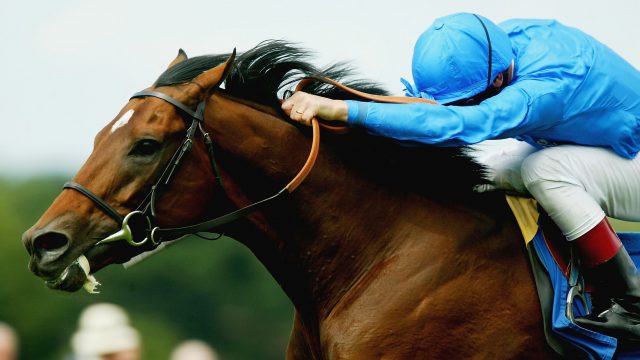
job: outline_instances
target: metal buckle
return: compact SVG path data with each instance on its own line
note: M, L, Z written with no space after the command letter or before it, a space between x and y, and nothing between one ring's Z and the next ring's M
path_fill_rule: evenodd
M98 242L97 245L119 241L124 240L130 245L135 247L140 246L146 243L148 239L147 233L151 226L151 223L148 217L141 211L133 211L124 217L122 224L121 230L120 230ZM135 240L142 238L142 240Z

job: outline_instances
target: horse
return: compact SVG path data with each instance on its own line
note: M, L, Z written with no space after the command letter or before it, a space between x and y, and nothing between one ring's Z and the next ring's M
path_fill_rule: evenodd
M344 62L320 69L310 63L311 52L281 40L267 40L245 52L189 57L181 50L150 88L133 96L95 138L93 151L76 175L22 239L30 255L29 269L55 289L75 292L102 267L126 261L158 245L184 235L184 231L167 231L161 236L149 233L150 227L201 232L214 225L209 219L226 218L213 229L243 243L272 275L296 308L286 359L551 359L555 355L545 341L540 306L520 230L501 192L477 192L476 186L487 183L484 168L471 157L468 148L421 146L393 141L353 127L345 134L324 133L314 166L296 190L276 197L304 164L312 141L310 128L291 122L280 107L282 91L304 77L323 76L340 80L360 91L383 95L388 93L373 81L352 80L353 70ZM337 99L357 98L338 88L315 82L306 87L305 91ZM86 265L74 267L82 257ZM254 206L275 197L264 206Z

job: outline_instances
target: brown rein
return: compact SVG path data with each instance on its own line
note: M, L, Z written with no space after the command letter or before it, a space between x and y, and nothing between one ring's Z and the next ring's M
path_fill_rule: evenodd
M311 148L307 160L299 172L284 188L291 194L302 182L307 177L314 165L318 155L320 140L320 127L321 127L332 133L342 134L348 132L348 128L346 125L342 126L329 125L321 122L315 117L311 119L311 124L313 135ZM301 91L312 82L319 81L332 85L365 100L384 103L403 104L416 103L438 104L437 102L421 98L394 96L388 96L371 94L359 91L348 87L332 79L321 77L308 77L301 80L296 87L294 91Z

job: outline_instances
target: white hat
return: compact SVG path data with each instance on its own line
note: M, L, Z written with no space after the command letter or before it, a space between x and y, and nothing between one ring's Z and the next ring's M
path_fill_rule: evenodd
M213 348L203 341L195 339L184 341L174 348L170 358L172 360L218 360L219 358L217 354L213 349Z
M99 303L88 306L82 313L79 320L79 328L72 338L71 343L74 354L81 357L90 357L92 356L136 349L139 347L139 335L137 331L129 325L129 319L127 313L120 307L116 305L108 303Z

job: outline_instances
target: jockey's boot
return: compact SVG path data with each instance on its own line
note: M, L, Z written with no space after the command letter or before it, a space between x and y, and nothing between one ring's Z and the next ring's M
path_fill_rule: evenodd
M603 296L611 300L611 306L601 313L575 319L576 324L600 333L615 337L624 342L640 342L640 276L636 267L617 235L605 217L598 225L574 241L575 246L580 254L583 273L586 281L595 286L596 295Z

